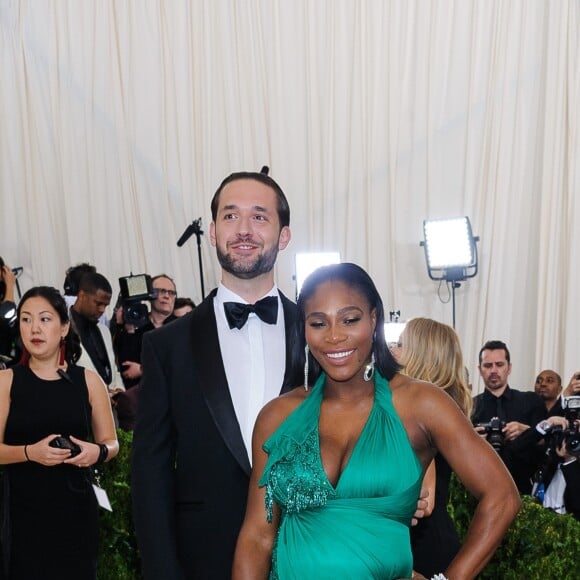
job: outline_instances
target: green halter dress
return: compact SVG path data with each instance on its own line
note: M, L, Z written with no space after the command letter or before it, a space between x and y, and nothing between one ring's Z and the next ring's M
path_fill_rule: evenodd
M389 383L375 372L375 400L371 411L350 458L335 487L329 481L323 469L320 452L318 427L325 375L318 379L310 394L265 443L263 447L269 457L259 484L266 487L266 507L268 522L272 517L274 501L279 506L282 516L273 553L270 578L275 580L308 579L356 580L409 578L413 569L409 535L409 526L416 507L422 481L422 467L412 448L403 424L393 408Z

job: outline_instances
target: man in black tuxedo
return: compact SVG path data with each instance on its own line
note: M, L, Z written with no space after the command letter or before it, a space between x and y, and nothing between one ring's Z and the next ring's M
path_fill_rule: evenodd
M143 343L143 375L133 447L132 485L135 525L146 580L207 579L227 580L230 576L236 539L244 517L251 464L251 433L257 413L264 404L282 391L302 383L301 376L291 377L288 369L290 337L295 318L295 306L275 287L273 270L278 252L286 247L290 240L288 201L278 184L265 173L233 173L222 182L212 201L211 243L215 246L222 270L220 285L193 312L167 326L146 334Z

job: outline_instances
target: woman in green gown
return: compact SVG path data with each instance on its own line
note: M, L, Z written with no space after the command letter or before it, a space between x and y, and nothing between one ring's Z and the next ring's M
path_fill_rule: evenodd
M305 366L305 385L267 404L259 415L254 431L253 450L254 461L246 516L238 542L233 569L233 580L250 579L395 579L412 577L409 527L416 507L424 470L439 450L474 495L479 498L479 505L463 547L444 573L451 578L473 578L491 557L519 507L519 496L511 478L491 447L476 434L467 419L447 395L432 385L402 376L385 343L383 303L369 275L356 265L343 263L318 269L306 281L299 296L294 361Z

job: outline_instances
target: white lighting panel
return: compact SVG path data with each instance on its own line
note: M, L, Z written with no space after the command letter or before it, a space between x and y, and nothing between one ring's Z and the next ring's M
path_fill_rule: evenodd
M474 266L475 258L470 222L466 216L461 218L428 221L424 222L425 241L428 264L431 269L443 269L451 267L465 267Z
M297 295L298 295L303 284L308 275L318 268L325 265L331 264L340 263L340 256L339 252L306 252L304 253L297 253L295 262L296 268L296 275Z
M397 343L406 325L406 322L385 322L384 326L385 332L385 340L388 345Z

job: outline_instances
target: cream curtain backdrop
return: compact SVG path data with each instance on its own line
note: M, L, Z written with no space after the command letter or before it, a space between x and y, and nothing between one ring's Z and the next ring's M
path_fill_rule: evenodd
M43 282L61 287L67 266L89 260L117 286L117 277L131 273L171 273L182 294L201 300L196 240L178 249L175 242L192 219L202 216L205 232L210 221L209 202L220 180L232 171L267 166L290 198L293 240L280 259L276 274L280 288L293 297L294 254L300 251L339 250L343 259L363 265L376 281L388 309L401 309L403 319L423 314L451 324L451 305L439 301L437 284L429 280L421 247L422 220L468 215L479 237L480 272L457 291L457 327L476 392L483 388L477 378L477 351L485 339L505 339L512 349L514 387L531 388L537 371L551 367L567 378L580 367L580 164L579 141L580 65L580 4L577 0L533 1L240 0L142 1L71 0L0 0L0 253L12 266L23 265L22 288ZM219 272L207 233L201 238L206 292L217 284Z

